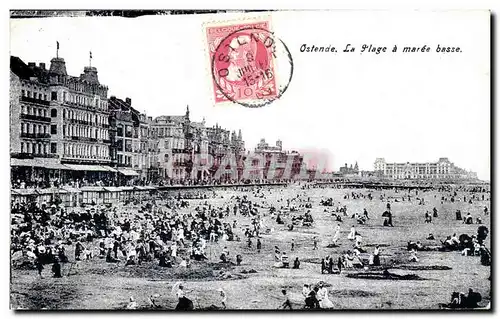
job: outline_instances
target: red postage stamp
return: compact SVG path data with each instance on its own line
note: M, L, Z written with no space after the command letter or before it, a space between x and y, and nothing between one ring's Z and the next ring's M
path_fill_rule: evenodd
M252 21L250 22L206 27L206 34L208 43L214 99L216 103L233 102L250 107L260 107L278 98L281 94L276 72L277 46L282 42L275 38L271 30L270 21Z

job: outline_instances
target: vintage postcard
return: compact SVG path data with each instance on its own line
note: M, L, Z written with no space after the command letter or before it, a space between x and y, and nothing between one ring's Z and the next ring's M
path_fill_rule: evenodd
M13 310L132 310L181 311L273 310L277 311L388 310L491 311L492 282L491 103L491 13L485 10L413 11L300 10L106 11L10 10L10 305Z

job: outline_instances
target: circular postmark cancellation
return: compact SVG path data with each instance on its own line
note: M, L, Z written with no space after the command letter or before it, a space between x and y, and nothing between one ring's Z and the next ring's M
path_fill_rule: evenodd
M211 70L215 89L216 101L231 101L250 108L258 108L269 104L283 95L290 84L293 74L293 60L289 50L284 42L267 29L255 26L250 26L235 30L220 40L211 58Z

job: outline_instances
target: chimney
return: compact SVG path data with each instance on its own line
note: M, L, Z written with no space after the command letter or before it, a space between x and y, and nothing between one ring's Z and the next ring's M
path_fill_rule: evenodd
M131 106L131 99L128 97L127 96L125 100L128 105Z
M36 63L34 62L29 62L28 65L31 69L32 68L36 67Z
M40 63L39 65L41 69L45 70L46 68L46 64L44 63Z

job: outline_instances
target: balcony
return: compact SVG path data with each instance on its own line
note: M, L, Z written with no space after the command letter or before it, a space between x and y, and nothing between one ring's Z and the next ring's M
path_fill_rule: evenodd
M69 119L69 122L73 124L90 125L94 124L93 123L88 121L82 120L73 119Z
M20 100L24 102L26 102L48 106L50 105L50 101L43 100L39 99L31 98L32 97L21 96Z
M11 158L27 159L40 158L59 158L59 155L57 154L37 154L22 152L24 153L11 153Z
M50 134L46 133L31 133L23 132L22 134L21 132L21 137L26 138L50 138L51 136Z
M30 154L34 157L37 158L59 158L59 155L57 154Z
M94 138L79 136L73 136L75 135L71 136L71 139L74 140L83 141L94 142L98 142L98 139Z
M34 120L39 121L46 122L50 123L51 122L51 118L49 117L40 116L27 114L21 114L21 118L23 119Z

